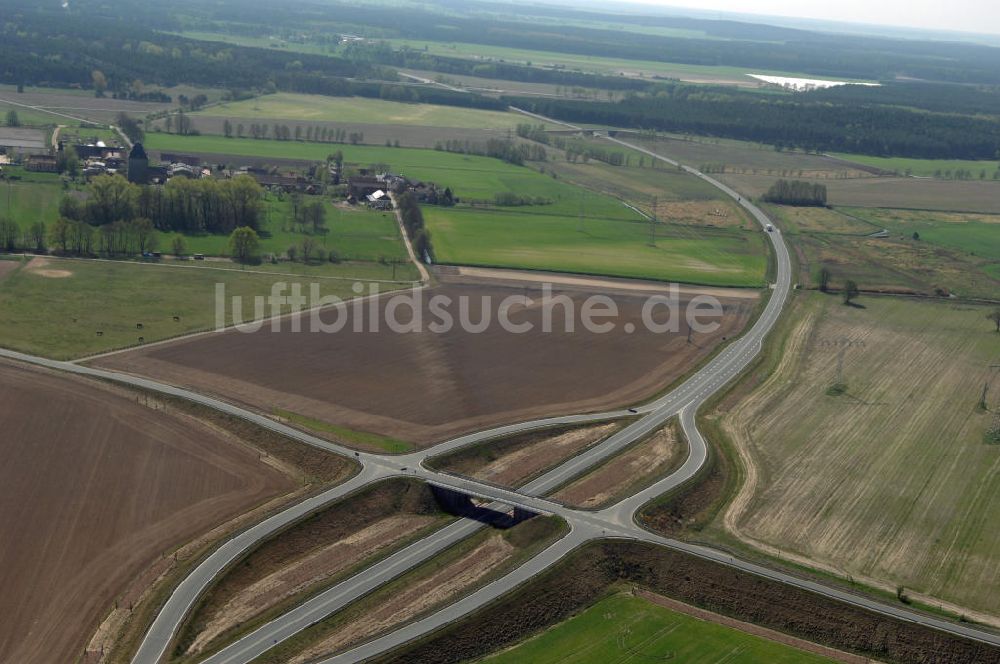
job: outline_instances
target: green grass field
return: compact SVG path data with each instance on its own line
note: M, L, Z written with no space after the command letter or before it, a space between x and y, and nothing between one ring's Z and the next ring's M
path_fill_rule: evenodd
M17 112L19 121L22 126L31 127L51 127L59 124L66 125L80 125L79 121L75 121L64 117L55 115L41 110L37 110L0 101L0 118L5 118L8 112L12 110Z
M779 224L797 249L801 283L817 287L820 268L825 267L831 271L833 288L839 288L846 279L855 280L864 290L883 290L934 295L940 290L966 298L995 298L1000 286L1000 217L993 215L865 208L802 208L768 205L767 210ZM869 237L883 228L890 232L886 238Z
M47 224L58 218L59 201L63 194L60 177L55 174L30 172L17 168L6 169L9 174L19 176L20 180L8 180L0 183L0 217L8 218L15 222L24 230L38 220Z
M327 253L333 249L342 261L395 261L404 262L408 259L396 221L391 213L370 211L362 207L348 209L323 198L327 213L326 221L327 233L314 236L317 247ZM0 217L12 218L23 230L36 221L41 221L49 225L58 218L59 199L65 194L58 175L18 171L24 180L0 183ZM292 246L300 246L307 234L292 229L289 221L291 214L289 199L270 195L266 204L269 210L261 235L261 253L281 256ZM228 235L186 235L185 240L187 252L218 256L229 256ZM158 250L170 253L174 233L157 232ZM313 197L305 196L306 203L313 201Z
M288 120L326 122L355 123L474 128L503 128L514 127L524 120L523 116L513 113L428 104L405 103L358 97L338 97L285 93L277 93L243 101L224 103L193 115L225 116L233 120Z
M686 226L659 224L656 229L656 246L650 246L650 224L646 222L575 217L533 213L531 208L516 212L495 209L445 208L425 208L437 262L502 267L548 270L677 281L710 285L763 286L766 264L765 248L759 233L694 229Z
M832 660L725 626L704 621L654 604L644 599L627 595L614 595L600 601L574 617L511 649L484 660L490 664L517 664L521 662L575 664L631 663L672 661L694 664L726 663L813 664Z
M800 297L791 311L791 324L779 342L782 353L779 365L754 391L726 408L722 426L740 452L751 480L728 514L721 512L712 528L802 563L893 592L898 585L970 609L1000 615L1000 598L995 591L995 578L1000 559L1000 530L994 527L1000 514L1000 445L986 443L986 434L1000 411L1000 374L994 366L1000 356L1000 336L986 316L992 307L880 297L860 297L862 308L844 306L838 297L813 294ZM979 407L985 384L987 411ZM830 392L838 382L845 388Z
M153 149L321 159L335 149L343 149L345 161L357 164L384 163L409 177L449 186L464 203L453 208L423 206L438 262L583 272L595 274L673 280L714 285L762 286L766 264L766 251L759 234L734 230L696 229L679 225L661 225L657 230L657 247L648 247L650 229L643 217L611 196L599 194L525 167L514 166L495 159L429 150L359 146L346 146L200 136L151 135L147 143ZM546 199L549 204L519 207L473 206L469 202L490 201L501 191ZM659 180L664 197L682 185ZM707 195L700 187L697 192L683 190L679 196Z
M914 232L918 233L920 240L970 254L1000 261L1000 215L946 213L930 211L859 208L845 208L845 212L867 220L900 235L911 236Z
M137 344L141 335L146 343L213 327L215 322L215 290L217 282L225 284L227 296L266 296L279 277L236 270L220 270L108 261L36 259L32 266L25 264L0 278L0 344L16 350L61 359L73 358ZM352 296L351 281L319 280L322 295L331 294L346 297Z
M327 232L311 236L317 248L327 253L331 250L335 251L341 260L364 261L407 261L408 257L396 221L391 213L371 211L361 207L348 209L333 205L329 199L322 198L327 210L326 223ZM261 230L260 253L281 256L292 246L300 247L309 234L291 229L291 208L288 196L280 200L269 194L267 204L269 211ZM188 253L201 253L212 256L229 256L228 235L186 235L185 239ZM160 232L157 237L160 251L170 252L173 234ZM304 196L305 203L310 203L318 197Z
M425 149L265 140L226 138L218 136L181 136L163 133L150 133L145 144L148 149L228 155L269 157L321 161L338 150L342 152L346 163L362 166L374 164L386 164L395 172L414 179L430 181L452 188L458 196L468 198L492 198L495 193L534 183L531 190L524 193L534 195L546 187L540 184L551 181L528 169L512 165L491 158Z
M946 160L914 159L898 157L877 157L861 155L840 153L832 155L842 159L902 174L908 174L924 177L933 177L960 170L971 171L974 179L979 179L981 174L985 171L985 179L994 179L994 174L1000 171L1000 163L996 160Z
M222 42L242 46L279 49L295 52L318 55L327 55L335 52L338 48L308 43L297 43L269 37L257 37L224 33L197 31L185 31L178 34L184 37L196 40Z
M389 437L371 433L353 430L304 416L294 412L275 408L274 415L296 425L315 431L332 434L337 439L355 445L364 449L378 449L391 454L401 454L413 450L414 446L410 443Z

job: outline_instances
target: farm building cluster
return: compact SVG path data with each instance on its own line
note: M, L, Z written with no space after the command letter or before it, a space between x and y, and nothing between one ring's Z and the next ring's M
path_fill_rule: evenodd
M360 167L347 169L340 159L308 165L294 162L278 165L249 160L227 164L206 163L203 156L162 151L149 153L140 142L129 147L99 140L70 142L59 140L55 148L47 151L36 150L24 155L25 139L19 136L19 148L0 146L3 162L22 166L32 172L58 173L65 172L68 155L75 155L78 161L77 173L88 179L100 175L121 175L136 185L162 185L174 178L230 178L242 175L251 177L265 190L279 194L301 193L310 195L331 194L353 205L363 205L374 210L393 210L393 194L412 191L418 201L433 204L450 204L455 201L449 189L439 190L435 184L413 180L387 171L387 166ZM30 144L36 148L44 145L39 140Z

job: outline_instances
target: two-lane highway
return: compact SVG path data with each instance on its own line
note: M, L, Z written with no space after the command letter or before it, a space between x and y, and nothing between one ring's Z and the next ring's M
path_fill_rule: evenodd
M179 584L155 619L133 660L134 664L156 664L202 591L230 564L255 545L296 520L372 482L391 477L408 476L508 505L561 517L571 526L569 534L503 577L435 613L328 661L357 661L390 650L481 607L548 568L584 542L605 536L645 541L681 551L887 615L1000 646L1000 637L984 629L952 623L755 565L714 550L671 540L645 531L635 523L635 514L646 502L695 478L708 459L708 448L696 424L697 409L739 375L761 351L763 341L778 320L792 286L790 256L779 231L767 232L775 259L775 276L765 307L751 328L675 389L661 397L634 409L550 418L505 426L455 439L412 454L392 456L355 452L221 400L143 378L1 350L2 356L55 369L118 382L187 399L252 422L295 440L355 459L362 470L345 483L287 509L226 541ZM515 491L428 469L423 462L429 457L488 440L554 426L623 418L638 414L640 418L607 439ZM270 648L425 561L482 527L477 521L460 520L408 546L316 596L236 642L206 661L229 664L249 662ZM689 456L676 472L615 505L595 512L573 509L543 496L656 430L678 414L688 442ZM649 150L609 136L608 140L681 168L718 188L743 206L765 230L771 222L761 210L722 183Z

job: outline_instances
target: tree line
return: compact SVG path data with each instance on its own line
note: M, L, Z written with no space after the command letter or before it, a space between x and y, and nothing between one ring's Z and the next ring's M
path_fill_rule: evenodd
M423 216L415 195L411 192L404 192L396 197L396 202L403 225L419 260L433 259L433 251L431 243L430 232L426 229Z
M483 156L494 158L516 165L522 165L527 161L544 161L548 159L546 149L541 145L531 145L504 139L491 138L484 142L480 142L456 139L436 142L434 150L456 153Z
M630 158L623 151L609 149L599 145L595 145L579 138L568 139L557 135L553 140L554 147L564 150L567 161L576 162L581 160L585 162L592 159L606 163L613 166L629 166Z
M762 197L764 201L772 203L804 207L825 207L827 203L827 187L822 184L818 184L802 181L779 180L773 185L769 189Z
M236 137L241 138L247 137L260 140L269 139L284 141L316 142L345 144L349 143L353 145L364 143L364 132L349 132L345 129L316 126L318 127L297 125L293 129L284 124L250 123L247 127L242 123L234 124L226 118L223 122L223 135L228 138Z
M249 176L238 176L229 180L173 178L164 186L142 186L130 183L119 175L101 175L92 179L88 186L83 201L71 194L61 198L59 209L61 218L100 227L117 222L128 222L138 218L148 219L156 230L189 233L227 234L239 226L260 230L263 220L262 188Z

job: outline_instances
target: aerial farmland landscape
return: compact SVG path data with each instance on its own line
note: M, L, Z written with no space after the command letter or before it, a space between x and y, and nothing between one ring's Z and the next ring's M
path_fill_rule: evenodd
M590 662L1000 664L1000 11L984 3L667 2L620 3L283 0L147 3L131 0L0 0L0 553L0 664L579 663Z

